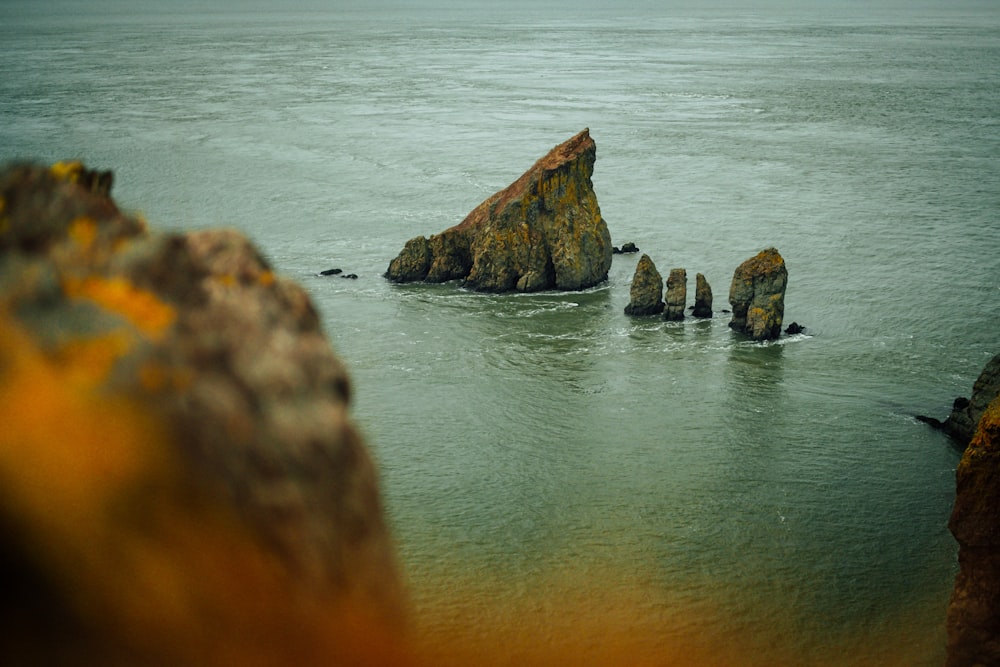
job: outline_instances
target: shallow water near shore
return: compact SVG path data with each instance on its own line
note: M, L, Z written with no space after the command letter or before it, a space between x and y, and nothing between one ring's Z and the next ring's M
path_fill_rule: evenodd
M151 4L9 3L0 8L0 158L51 161L74 156L116 172L115 197L159 228L237 227L247 233L280 271L308 288L355 383L354 413L381 467L387 509L413 596L418 631L430 655L498 664L542 664L555 655L575 654L577 664L803 664L941 665L944 657L944 617L958 550L947 530L958 451L911 415L943 416L1000 347L1000 233L1000 11L989 5L930 3L904 9L729 8L389 10L179 4L171 12ZM607 283L579 293L486 296L447 285L389 285L380 275L408 238L442 231L584 126L598 143L593 184L616 245L633 240L665 274L674 266L705 274L715 291L715 318L671 323L623 315L637 255L616 255ZM760 345L730 332L724 312L730 277L737 264L769 245L779 248L790 271L785 316L807 332ZM316 275L331 266L359 276L357 280Z

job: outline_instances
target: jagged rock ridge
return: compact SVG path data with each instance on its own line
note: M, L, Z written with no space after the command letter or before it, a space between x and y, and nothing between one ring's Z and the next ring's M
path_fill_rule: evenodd
M407 242L399 255L391 262L385 276L395 282L464 280L465 286L479 291L498 292L515 291L528 292L549 289L574 290L587 288L605 280L611 265L612 249L610 234L601 214L591 179L596 158L596 146L587 129L554 148L512 184L481 203L459 224L429 238L417 237Z

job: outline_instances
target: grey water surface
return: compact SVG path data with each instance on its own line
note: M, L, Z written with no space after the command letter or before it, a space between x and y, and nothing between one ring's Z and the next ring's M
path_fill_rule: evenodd
M647 619L687 608L704 610L703 629L664 623L665 643L694 631L743 639L751 665L794 654L810 662L891 663L902 643L929 665L943 662L945 609L956 568L956 547L947 530L958 451L912 415L944 416L1000 345L1000 7L992 3L769 5L746 3L621 5L446 3L418 5L56 2L0 3L0 160L77 158L116 173L115 197L165 230L233 226L250 235L279 271L306 286L355 382L354 414L380 465L387 508L419 616L488 622L490 605L526 605L549 594L550 575L579 573L576 586L597 596L627 579L645 592L633 612ZM633 240L664 273L677 266L706 275L715 292L715 318L670 323L624 316L636 255L616 255L607 283L580 293L485 296L448 285L390 285L380 275L408 238L442 231L584 126L598 143L593 184L616 245ZM726 296L734 267L768 245L780 249L789 270L785 315L808 329L770 344L752 343L727 329ZM334 266L359 279L317 276ZM472 581L478 601L457 603Z

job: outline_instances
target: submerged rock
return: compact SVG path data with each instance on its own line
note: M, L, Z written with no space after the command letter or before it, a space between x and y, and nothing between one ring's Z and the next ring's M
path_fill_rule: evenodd
M676 268L671 270L666 282L665 305L663 313L663 319L669 321L679 321L684 319L684 314L686 302L686 270L682 268Z
M712 308L713 302L713 296L711 288L705 276L701 273L696 273L696 287L695 302L692 314L694 317L705 318L710 318L713 314Z
M947 612L947 666L952 667L965 667L1000 664L1000 398L994 398L983 411L974 435L964 453L956 471L956 498L949 524L949 528L959 545L959 570Z
M638 261L630 289L630 300L624 311L626 315L639 316L660 314L663 310L665 305L663 299L663 278L648 255L643 254Z
M385 277L394 282L465 280L466 287L487 292L521 291L526 292L548 289L580 290L606 280L611 263L612 247L607 226L602 218L591 180L596 154L595 144L587 129L554 148L511 185L482 202L459 224L429 238L418 237L407 242L402 252L390 263Z
M768 248L743 263L735 270L729 293L729 301L732 306L732 318L729 325L732 329L745 334L756 340L776 339L780 334L784 310L784 298L787 281L787 272L783 258L775 248Z
M350 384L345 369L332 350L308 295L300 286L277 275L246 238L232 229L151 235L142 222L121 213L105 190L62 170L24 166L0 172L0 464L0 542L4 556L2 616L18 620L0 628L0 641L11 664L322 664L337 656L371 653L371 664L396 664L394 633L403 621L405 601L382 508L375 466L349 415Z
M622 248L615 247L614 246L612 250L613 254L626 254L635 253L639 252L639 249L634 242L627 242L620 247Z

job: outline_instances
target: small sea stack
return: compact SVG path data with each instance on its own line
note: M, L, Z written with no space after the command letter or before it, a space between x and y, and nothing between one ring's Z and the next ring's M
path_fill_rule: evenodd
M685 309L687 292L686 277L686 270L682 268L675 268L670 271L666 282L665 305L663 313L663 319L667 321L682 321L685 317L684 311Z
M712 307L713 303L713 295L712 290L705 276L701 273L696 273L696 282L695 301L692 313L692 317L703 318L711 318L713 315Z
M759 341L775 339L780 336L784 310L784 299L787 282L787 272L784 260L776 248L771 247L744 262L736 269L730 286L729 301L732 307L732 318L729 324L730 328Z
M624 311L626 315L636 316L657 315L663 312L665 305L663 299L663 280L653 261L647 254L643 254L638 261L630 289L630 300Z

